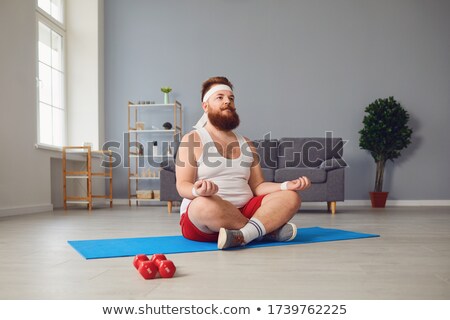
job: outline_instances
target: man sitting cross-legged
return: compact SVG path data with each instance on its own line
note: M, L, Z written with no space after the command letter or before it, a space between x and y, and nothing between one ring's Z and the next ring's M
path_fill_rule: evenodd
M242 246L256 239L268 239L276 241L289 241L295 238L297 231L296 225L289 222L300 207L301 201L297 192L310 187L310 180L304 176L294 180L281 183L265 182L255 149L251 142L233 131L239 124L240 120L236 110L232 85L225 77L213 77L204 82L202 90L202 107L205 113L194 130L184 136L177 153L176 169L177 191L184 198L180 208L181 218L180 223L183 236L192 240L213 242L217 241L219 249Z

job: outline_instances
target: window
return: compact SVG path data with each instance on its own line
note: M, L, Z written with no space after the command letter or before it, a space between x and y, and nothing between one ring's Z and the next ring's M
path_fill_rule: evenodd
M37 29L38 39L37 62L38 98L38 143L41 144L60 147L65 144L66 128L65 95L64 50L65 29L64 22L64 13L63 0L37 0Z

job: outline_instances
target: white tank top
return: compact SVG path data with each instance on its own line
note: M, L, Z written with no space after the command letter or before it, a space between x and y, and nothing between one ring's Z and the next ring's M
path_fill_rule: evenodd
M239 143L240 149L240 156L235 159L228 159L222 156L218 151L212 139L207 130L203 128L196 130L200 137L202 144L202 153L197 163L197 177L196 181L204 179L213 181L219 188L217 195L223 199L228 201L238 208L242 207L253 197L253 193L248 183L251 166L253 162L253 155L249 145L243 137L235 133ZM189 204L192 200L184 198L180 207L180 213L184 214Z

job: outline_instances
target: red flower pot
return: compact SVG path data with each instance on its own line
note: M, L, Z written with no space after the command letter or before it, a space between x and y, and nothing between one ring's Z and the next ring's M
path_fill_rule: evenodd
M388 195L389 192L369 192L372 205L372 208L384 208L385 206Z

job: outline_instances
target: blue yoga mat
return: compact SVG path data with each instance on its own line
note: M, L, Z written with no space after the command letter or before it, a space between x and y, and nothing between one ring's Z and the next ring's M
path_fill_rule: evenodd
M133 256L139 254L152 254L159 253L168 254L211 251L217 250L217 243L199 242L188 240L181 236L163 236L159 237L127 238L107 239L67 241L71 246L86 259L95 259ZM236 249L257 248L264 247L281 246L321 242L345 240L378 237L380 235L362 233L342 230L317 227L300 228L295 239L289 242L253 242L246 246Z

